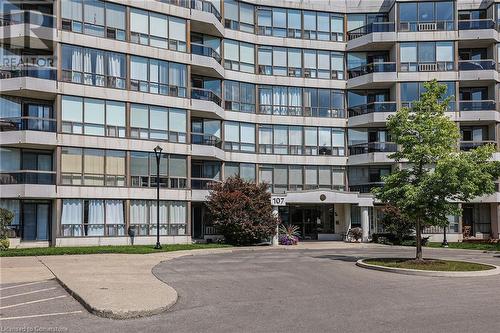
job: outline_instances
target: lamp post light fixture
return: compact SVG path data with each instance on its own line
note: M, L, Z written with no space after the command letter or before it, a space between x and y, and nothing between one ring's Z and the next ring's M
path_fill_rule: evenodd
M157 173L156 177L157 195L156 205L157 211L157 239L156 244L154 248L156 249L160 249L162 248L160 242L160 170L160 163L161 153L163 149L158 145L153 149L155 154L156 160L156 168Z
M443 247L447 248L449 245L447 240L446 231L447 226L444 226L443 231L443 241L441 245Z

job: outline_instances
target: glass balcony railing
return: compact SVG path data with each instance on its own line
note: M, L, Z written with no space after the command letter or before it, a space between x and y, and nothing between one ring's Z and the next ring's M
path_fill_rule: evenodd
M455 99L453 99L453 100L449 102L448 107L448 112L452 112L456 110L456 106ZM402 107L404 107L412 109L414 105L412 104L415 102L402 101L401 104Z
M351 79L360 76L366 75L371 73L392 72L396 71L396 62L378 62L376 63L372 63L364 65L349 69L348 72L349 79Z
M347 32L347 36L348 40L352 40L363 36L368 34L380 32L394 32L395 30L395 23L393 22L374 22L369 24L353 30Z
M194 99L204 100L213 102L220 106L222 101L220 97L214 92L212 90L200 88L191 88L191 98Z
M351 117L377 112L396 112L397 106L397 102L374 102L370 103L351 107L348 108L349 117Z
M392 142L369 142L365 143L351 145L349 147L349 151L350 155L356 155L372 153L377 153L381 152L382 153L395 152L397 148L396 144Z
M31 24L44 27L51 28L55 28L55 21L52 15L43 14L39 12L26 10L27 11L19 11L0 15L0 26L5 26L21 24Z
M455 29L453 20L449 21L414 21L400 22L398 32L411 32L434 31L451 31Z
M368 193L370 193L371 192L373 188L377 188L382 187L384 183L382 182L371 182L369 183L353 185L350 185L349 188L351 192Z
M458 66L459 70L463 71L474 70L495 70L496 66L496 64L494 60L490 59L486 59L482 60L460 60L458 64Z
M439 61L437 62L401 62L400 67L400 72L427 72L448 71L454 71L454 61Z
M460 20L458 23L458 29L461 30L474 30L491 29L495 29L495 21L492 19L476 19L472 20Z
M191 53L199 55L213 58L219 63L221 63L222 59L218 52L217 52L212 48L203 44L191 43Z
M220 182L219 180L202 178L191 178L191 188L194 189L200 189L207 190L211 189L214 185Z
M32 184L51 185L55 185L56 173L55 171L40 171L32 170L28 171L20 170L22 171L8 172L0 172L0 185L15 184Z
M210 134L198 133L191 133L191 143L194 144L212 146L216 146L214 147L221 148L222 146L222 142L220 138L216 136Z
M222 17L220 13L211 1L205 0L158 0L161 2L169 4L186 8L198 10L214 14L217 19L221 21Z
M12 118L0 118L0 132L7 131L17 131L28 130L39 131L56 132L56 120L52 119L35 117L14 117Z
M46 67L24 66L22 68L0 69L0 79L5 79L21 77L29 77L43 79L52 80L56 80L57 76L57 72L56 68Z
M459 102L459 110L462 111L495 111L496 109L496 102L493 100L463 100Z
M495 146L496 148L497 146L497 145L496 141L492 140L484 140L480 141L461 141L460 144L460 149L463 151L468 151L472 149L477 148L484 145L490 144Z

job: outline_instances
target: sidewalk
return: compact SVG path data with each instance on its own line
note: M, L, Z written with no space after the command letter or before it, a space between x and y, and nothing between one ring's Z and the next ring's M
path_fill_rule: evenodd
M301 250L308 249L315 250L378 247L380 245L357 243L331 242L304 242L297 246L223 248L219 249L206 249L145 254L115 254L73 255L1 258L0 282L3 284L35 281L54 278L91 313L104 317L120 319L148 316L162 312L174 305L178 297L177 293L173 288L157 279L152 272L153 267L163 261L190 255L202 255L240 251L281 250Z

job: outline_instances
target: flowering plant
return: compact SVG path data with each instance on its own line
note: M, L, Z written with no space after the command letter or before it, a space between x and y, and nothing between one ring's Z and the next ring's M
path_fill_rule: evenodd
M278 240L280 245L297 245L299 240L300 233L299 232L299 227L298 227L294 225L287 225L289 226L280 225L279 230L279 236Z

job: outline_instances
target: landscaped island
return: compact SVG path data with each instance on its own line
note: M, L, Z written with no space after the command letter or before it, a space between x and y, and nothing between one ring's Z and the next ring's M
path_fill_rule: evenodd
M367 259L363 261L365 264L394 268L407 269L431 271L444 271L453 272L476 271L495 269L494 266L477 263L436 259L431 259L419 260L404 258L381 258L379 259Z

